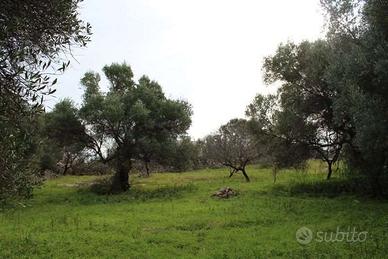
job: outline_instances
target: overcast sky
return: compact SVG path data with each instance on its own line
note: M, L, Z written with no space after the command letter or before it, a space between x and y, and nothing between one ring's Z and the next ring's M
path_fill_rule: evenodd
M192 104L194 113L192 126L189 131L191 136L198 138L215 131L220 125L235 117L243 117L245 108L257 93L267 93L274 89L263 84L261 68L263 57L273 54L280 42L289 41L313 40L323 36L323 19L318 0L167 0L85 0L82 4L80 11L83 19L91 23L93 30L92 42L85 49L75 50L75 56L78 62L72 60L71 67L59 78L58 91L45 103L50 107L62 98L70 97L79 105L83 91L78 81L84 73L90 70L101 72L102 67L113 62L126 62L131 65L136 79L145 74L160 83L168 97L187 100ZM102 89L107 89L107 84L103 80Z

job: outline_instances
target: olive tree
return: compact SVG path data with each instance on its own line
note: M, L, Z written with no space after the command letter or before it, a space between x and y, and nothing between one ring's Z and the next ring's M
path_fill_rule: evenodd
M90 26L79 19L78 8L81 0L58 0L48 1L26 0L22 1L4 0L0 2L0 154L1 188L0 199L4 200L3 197L27 196L31 194L32 187L37 181L38 175L35 174L31 161L37 146L36 134L38 131L36 114L42 112L42 106L43 96L51 94L56 90L52 87L58 80L52 76L63 72L69 64L67 56L71 56L71 50L75 47L84 47L90 39Z
M319 154L322 159L328 164L328 180L332 174L332 166L344 153L348 163L352 166L353 172L361 171L370 178L375 194L382 193L382 177L387 175L388 161L387 129L388 93L387 87L388 75L386 71L388 38L387 5L386 1L364 0L339 1L335 0L321 0L322 5L327 14L328 33L325 39L312 42L305 41L299 44L289 43L280 45L275 54L265 59L263 68L265 81L270 84L276 82L280 83L278 94L279 111L276 120L279 136L306 145ZM345 146L347 152L342 152Z
M327 40L333 48L333 57L326 75L327 79L339 94L333 96L333 107L336 121L347 121L352 131L347 145L346 160L354 173L359 172L366 176L375 195L387 194L386 187L388 172L388 76L387 68L388 60L388 19L388 1L363 0L359 1L354 0L346 1L322 0L321 2L328 18L328 31Z
M62 172L64 176L72 167L75 161L80 158L87 143L88 139L85 133L85 128L78 115L78 110L70 99L64 99L55 105L54 109L45 115L44 129L44 133L48 140L50 145L54 145L60 150L61 158L58 162L62 163L63 170Z
M249 120L249 125L253 135L257 142L257 147L261 155L259 162L271 165L273 168L274 182L276 182L277 172L280 169L292 167L295 168L303 168L307 159L311 157L310 148L308 145L298 141L295 141L295 134L303 133L304 129L303 123L298 124L299 128L294 126L291 131L290 127L284 125L287 119L281 111L278 95L265 95L258 94L248 106L246 110L246 115Z
M189 136L182 136L169 144L165 145L168 148L163 149L162 160L162 165L167 165L171 170L179 172L200 168L200 147L197 142L193 141Z
M26 0L22 1L4 0L0 6L0 65L1 99L6 98L7 102L2 101L0 105L6 105L8 111L18 112L18 109L23 108L23 100L39 104L42 99L42 95L54 93L52 86L57 81L49 77L63 71L70 64L63 54L71 54L71 48L84 46L90 41L90 25L79 19L78 7L82 0L62 0L46 1Z
M327 180L331 178L332 172L332 164L338 161L343 146L348 141L351 130L347 119L341 120L335 120L335 113L333 109L333 102L335 97L338 93L335 88L329 81L326 76L330 63L332 50L329 44L321 39L315 42L303 42L299 44L289 43L280 45L275 55L266 58L263 66L265 82L269 84L276 82L281 82L277 97L280 109L277 113L276 126L284 137L296 143L309 146L311 150L314 150L328 166Z
M226 124L220 127L220 128L215 134L207 136L205 140L205 155L210 162L210 163L214 163L229 167L231 169L230 174L230 178L234 173L241 172L246 180L249 183L250 179L246 171L246 166L258 157L258 152L256 143L250 131L247 120L242 119L232 119Z
M86 73L81 82L85 88L84 98L80 113L85 125L86 131L89 137L89 147L105 162L114 160L116 173L113 179L112 192L121 192L129 189L128 174L132 166L132 160L143 156L152 149L144 147L150 143L144 140L151 140L160 143L172 138L177 138L180 134L184 134L191 124L191 107L186 101L168 99L163 92L159 84L145 76L141 77L137 83L133 79L133 73L131 67L125 64L112 64L103 68L104 73L110 84L108 92L102 92L99 85L100 77L97 73Z

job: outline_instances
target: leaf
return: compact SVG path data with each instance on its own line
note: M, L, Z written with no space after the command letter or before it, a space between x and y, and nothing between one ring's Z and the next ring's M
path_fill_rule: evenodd
M45 87L46 86L42 86L38 88L37 91L40 91L44 89Z

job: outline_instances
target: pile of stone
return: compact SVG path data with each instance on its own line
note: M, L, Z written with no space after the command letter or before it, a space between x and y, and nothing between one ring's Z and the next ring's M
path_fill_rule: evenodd
M216 192L212 195L213 197L226 198L232 197L237 195L237 192L236 192L229 187L224 187L226 188L221 188L220 190Z

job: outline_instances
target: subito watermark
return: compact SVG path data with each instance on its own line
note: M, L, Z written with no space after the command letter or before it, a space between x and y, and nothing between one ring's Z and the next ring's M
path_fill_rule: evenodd
M368 231L360 231L355 227L349 227L341 229L341 228L337 226L336 231L319 231L313 232L310 228L303 226L296 231L295 236L296 240L299 244L306 245L310 244L312 242L316 242L320 243L325 242L338 242L357 243L361 243L366 241L368 236Z

